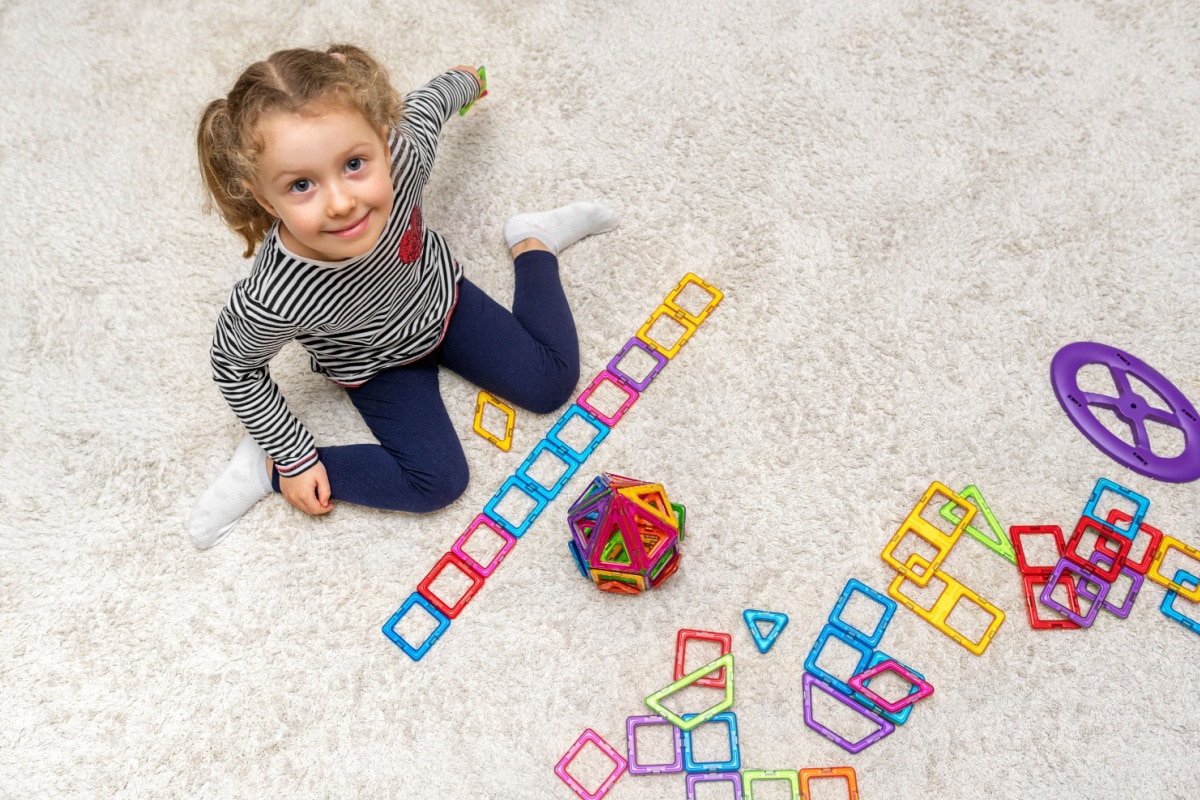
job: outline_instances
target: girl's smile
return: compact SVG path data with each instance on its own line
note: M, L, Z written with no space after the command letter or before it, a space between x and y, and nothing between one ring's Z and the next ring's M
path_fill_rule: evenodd
M367 230L370 216L370 211L357 222L345 228L328 231L334 235L348 239L356 237Z
M258 128L261 145L255 182L250 187L259 203L280 221L279 234L284 245L295 254L311 260L336 262L364 255L376 245L391 211L393 198L386 130L375 130L357 110L339 105L328 105L298 113L275 113L264 118Z

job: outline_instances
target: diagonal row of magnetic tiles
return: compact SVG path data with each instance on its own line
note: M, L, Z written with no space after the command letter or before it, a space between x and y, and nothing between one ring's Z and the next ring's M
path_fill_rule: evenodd
M382 633L414 661L419 661L442 636L507 555L552 502L669 361L673 359L723 299L723 292L691 272L683 277L634 335L577 398L448 550L383 626ZM476 535L498 537L502 544L485 565L468 554L468 545ZM459 573L458 580L439 583L470 584L454 598L441 597L433 586L451 567ZM540 477L548 471L553 477Z

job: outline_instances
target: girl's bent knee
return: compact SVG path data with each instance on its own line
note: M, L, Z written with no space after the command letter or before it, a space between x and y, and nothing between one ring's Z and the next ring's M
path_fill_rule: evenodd
M469 473L465 463L461 465L446 469L435 475L425 475L422 480L411 482L406 493L409 497L409 507L404 509L416 513L430 513L447 507L463 495L468 485Z
M540 414L552 413L567 403L572 397L579 380L579 370L576 366L573 370L567 369L548 379L539 387L537 391L531 392L527 402L522 404L529 411Z
M442 509L450 505L465 493L469 478L468 471L465 466L461 470L444 476L432 487L427 496L427 500L430 505L429 511L434 511Z

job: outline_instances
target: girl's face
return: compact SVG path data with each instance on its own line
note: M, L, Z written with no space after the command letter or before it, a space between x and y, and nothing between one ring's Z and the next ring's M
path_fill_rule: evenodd
M250 188L258 202L280 221L280 235L285 246L298 256L319 261L340 261L364 255L377 243L392 209L393 197L386 129L375 130L357 110L341 105L330 104L303 115L281 112L270 114L261 121L257 130L263 146L257 163L257 176Z

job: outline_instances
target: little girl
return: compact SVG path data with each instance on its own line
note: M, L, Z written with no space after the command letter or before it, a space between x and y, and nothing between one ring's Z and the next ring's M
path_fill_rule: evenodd
M466 489L468 473L464 452L440 396L437 371L442 364L489 392L536 413L549 413L567 401L579 377L578 345L573 319L560 282L556 255L583 237L615 228L616 215L600 205L584 203L509 218L503 232L514 258L515 284L511 313L464 278L444 239L425 226L421 204L441 128L449 117L479 97L481 87L474 68L459 66L401 98L390 85L385 69L360 48L337 44L324 52L300 49L280 51L246 69L225 99L214 100L204 110L197 137L201 170L210 198L227 225L244 239L247 258L257 252L250 275L236 284L218 319L211 350L214 380L248 432L224 471L199 499L190 519L190 538L199 549L216 545L251 506L274 490L310 515L330 512L333 498L380 509L425 512L445 507ZM320 448L289 408L269 372L269 361L292 339L308 350L312 369L344 388L379 443Z

